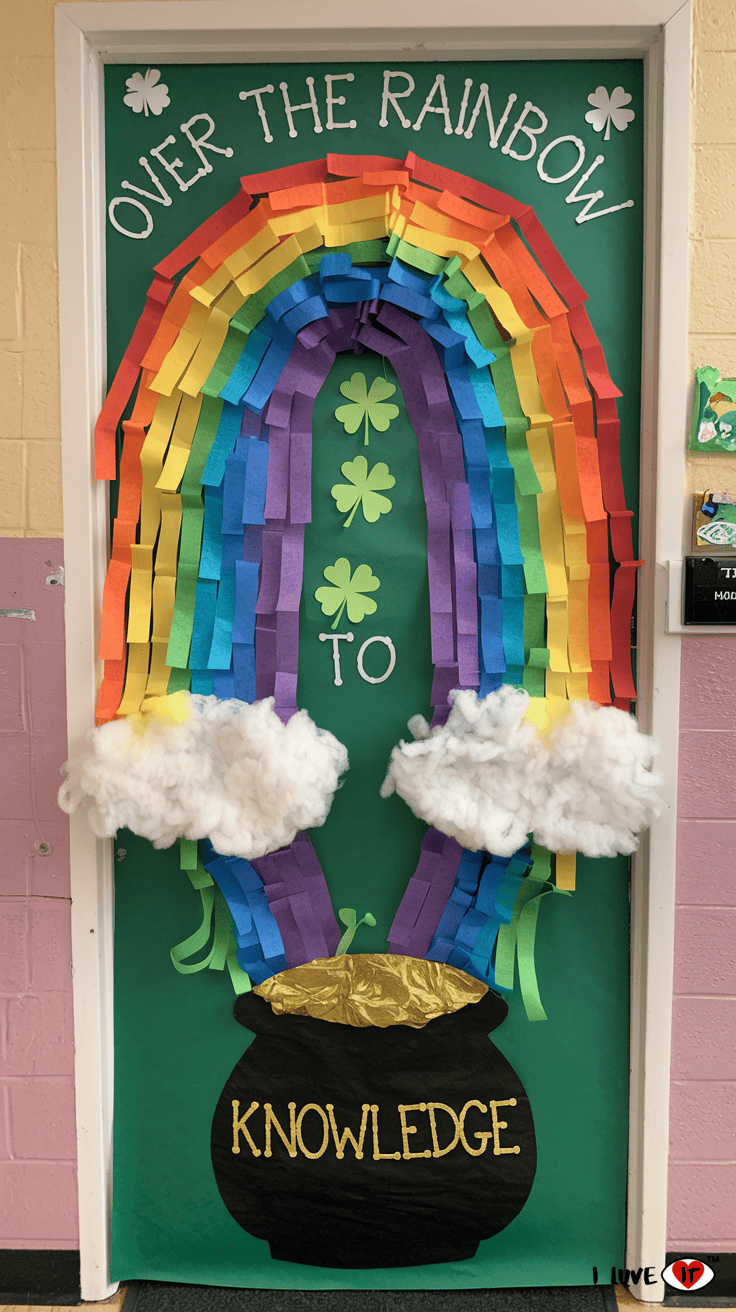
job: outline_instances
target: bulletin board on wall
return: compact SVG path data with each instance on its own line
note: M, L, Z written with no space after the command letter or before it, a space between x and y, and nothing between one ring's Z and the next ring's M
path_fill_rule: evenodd
M234 1018L228 969L175 972L169 950L190 938L200 915L200 894L187 875L178 846L157 852L146 840L121 832L116 843L114 1184L112 1276L269 1288L474 1288L592 1283L592 1272L623 1264L628 1092L628 859L578 857L575 894L546 897L539 910L534 962L544 1020L516 986L503 994L510 1011L491 1039L525 1088L535 1120L537 1167L528 1200L515 1218L465 1260L361 1269L283 1260L228 1214L210 1160L210 1125L223 1085L250 1039ZM105 72L108 376L111 380L136 328L155 266L239 192L241 177L257 178L256 195L274 190L273 174L327 158L417 159L491 187L533 212L558 256L587 294L585 307L620 396L617 401L625 505L637 505L642 276L643 66L634 60L499 63L325 64L107 66ZM305 529L296 704L347 745L352 766L324 825L309 832L335 909L347 907L374 918L357 929L351 952L386 953L392 923L415 871L426 826L398 797L378 794L390 752L417 711L429 717L432 682L426 524L420 463L409 417L409 388L380 350L338 354L316 397L312 422L311 517ZM332 642L319 640L332 623L315 601L326 563L340 559L349 532L351 558L371 561L381 608L370 634L390 635L396 669L389 680L375 651L357 668L358 641L341 647L339 684ZM338 517L330 485L343 460L380 457L396 475L380 541L364 515ZM356 369L363 369L366 387L388 384L399 412L382 432L366 419L352 445L337 411L344 406ZM380 260L366 237L361 259L369 272Z

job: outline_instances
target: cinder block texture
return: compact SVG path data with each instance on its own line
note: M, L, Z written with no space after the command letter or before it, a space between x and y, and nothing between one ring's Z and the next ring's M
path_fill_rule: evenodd
M712 821L680 820L678 827L677 854L677 902L682 905L736 906L736 820Z
M36 1239L39 1247L54 1247L53 1240L72 1240L78 1237L78 1214L76 1190L76 1169L71 1163L13 1161L0 1163L0 1234L7 1238Z
M673 1082L670 1109L670 1146L671 1158L676 1161L736 1161L736 1084L725 1081L693 1081L686 1083Z
M690 1243L693 1248L707 1248L712 1241L722 1246L722 1251L736 1248L736 1174L730 1164L688 1163L684 1164L671 1164L669 1176L669 1233L672 1237L671 1241L679 1246Z
M73 1080L69 1077L56 1077L48 1079L29 1079L8 1084L9 1104L10 1139L13 1159L42 1160L62 1159L72 1164L76 1157L74 1093Z
M736 995L736 909L689 907L679 907L676 916L676 949L674 979L674 992L683 995Z

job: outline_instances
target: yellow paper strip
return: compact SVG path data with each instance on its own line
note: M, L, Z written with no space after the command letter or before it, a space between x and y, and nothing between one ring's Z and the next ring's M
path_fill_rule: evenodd
M380 217L388 216L391 210L391 200L387 192L380 192L373 196L326 206L322 205L273 217L270 221L271 230L279 236L294 234L314 224L324 233L330 228L356 224Z
M161 529L157 548L155 565L156 575L176 576L179 537L182 514L181 496L177 494L163 493L161 497Z
M184 474L198 420L202 402L202 394L193 397L184 396L182 400L163 469L156 485L159 491L170 493L176 491Z
M548 697L567 698L566 676L564 672L559 672L548 669L545 672L545 692Z
M548 431L545 427L530 428L527 434L527 444L532 461L543 492L557 492L557 482L554 463Z
M561 675L569 673L569 666L567 653L568 637L568 610L566 597L555 597L547 596L546 601L547 627L547 646L550 652L550 670ZM564 681L561 689L546 687L546 691L551 695L565 696Z
M271 279L286 268L303 253L301 245L295 236L290 236L283 242L252 267L236 279L236 284L244 299L261 290ZM320 244L322 239L320 234L319 238Z
M131 572L127 635L127 642L134 644L147 644L150 636L151 616L151 598L153 563L153 550L151 546L136 544L131 544Z
M225 291L232 281L232 276L227 266L223 263L209 279L201 286L192 289L191 295L193 299L208 307Z
M176 340L166 356L160 369L151 384L151 389L165 396L170 396L187 367L195 352L207 323L209 316L209 309L198 302L193 302L185 323L180 330Z
M211 309L209 320L197 349L179 385L182 392L191 396L196 396L207 379L215 363L226 338L231 318L244 303L245 298L236 285L231 285L225 293Z
M587 557L586 536L584 523L573 523L564 520L564 544L565 558L569 579L589 579L590 572Z
M147 642L129 644L128 653L125 688L117 714L119 717L131 714L139 710L144 696L148 674L150 654L150 647Z
M570 669L573 674L586 674L591 671L588 620L588 582L576 580L569 583L568 609L569 620L568 653Z
M158 480L161 475L164 457L182 398L177 388L170 397L162 396L157 404L155 413L141 451L142 480L140 544L153 547L158 533L160 518L160 495L156 487Z
M153 642L152 647L150 671L144 692L146 697L156 697L165 695L168 686L171 670L165 663L168 642Z
M226 259L223 266L229 273L230 277L233 281L252 267L269 251L278 246L279 241L271 226L267 225L253 237L242 247Z
M484 296L491 310L506 331L518 341L530 340L534 330L527 327L518 314L509 294L501 288L490 271L479 257L468 263L463 270L466 277L473 287Z
M324 243L326 247L335 247L357 242L381 239L387 235L389 230L389 219L387 215L379 218L366 220L362 222L341 226L332 226L324 230Z
M152 642L155 650L156 644L163 644L165 649L168 643L175 599L176 578L157 574L154 580L152 592L153 602L153 613Z
M583 673L571 673L566 676L566 683L568 696L570 701L583 700L589 700L589 695L587 674Z
M469 243L421 228L414 224L407 222L403 237L409 242L422 249L428 250L447 259L456 254L460 256L464 265L478 256L478 248Z
M571 854L556 854L556 886L561 889L571 891L575 891L576 869L576 853Z
M527 338L523 341L519 341L511 347L510 355L521 406L530 421L531 428L552 424L552 418L546 411L539 384L531 349L531 340Z
M568 582L564 556L562 522L558 497L556 490L537 494L537 500L540 542L550 596L556 597L566 597L568 590Z

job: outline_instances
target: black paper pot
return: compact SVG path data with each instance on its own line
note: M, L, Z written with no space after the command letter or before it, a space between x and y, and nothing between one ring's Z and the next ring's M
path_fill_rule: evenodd
M268 1241L273 1259L334 1268L399 1267L464 1260L475 1254L479 1241L497 1234L517 1216L531 1191L536 1165L536 1146L531 1109L519 1077L486 1036L507 1014L507 1002L490 990L480 1001L434 1019L418 1030L405 1025L361 1028L293 1014L274 1014L269 1003L250 992L235 1003L235 1017L258 1036L228 1078L215 1112L212 1130L212 1159L217 1184L228 1211L247 1232Z

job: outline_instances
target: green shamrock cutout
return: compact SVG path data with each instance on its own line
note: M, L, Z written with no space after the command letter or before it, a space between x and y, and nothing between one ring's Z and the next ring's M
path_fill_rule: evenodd
M361 422L365 421L365 431L364 444L369 445L369 422L378 432L386 432L390 423L399 413L399 407L385 400L396 392L395 385L380 377L375 378L368 391L364 374L356 371L349 381L343 382L340 386L341 393L350 399L351 404L339 406L335 412L336 419L343 424L346 433L353 434L359 429Z
M349 527L359 505L362 505L363 516L368 523L375 523L381 515L389 513L392 508L391 500L381 495L378 489L391 489L395 484L395 478L389 473L388 466L383 462L377 462L369 472L367 459L362 455L341 465L341 471L349 484L337 484L332 487L331 492L340 513L351 512L343 527Z
M329 566L324 569L324 576L334 587L320 587L315 593L316 600L320 603L324 615L331 615L338 611L336 618L331 627L335 630L346 606L349 621L354 624L360 622L366 615L373 614L377 608L376 601L361 594L374 591L380 586L380 580L373 575L370 566L363 564L357 566L351 578L351 564L346 558L339 558L333 566Z

